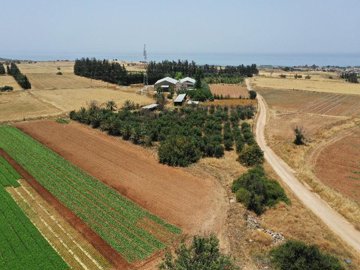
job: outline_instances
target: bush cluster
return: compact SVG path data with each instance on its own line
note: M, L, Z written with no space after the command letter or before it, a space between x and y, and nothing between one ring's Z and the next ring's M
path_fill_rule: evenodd
M271 251L272 262L276 269L283 270L305 270L303 269L312 270L343 270L344 268L341 264L339 260L335 257L331 255L321 252L318 247L313 245L309 246L299 241L289 240L284 244L276 248Z
M0 92L8 92L13 90L13 88L14 87L10 86L4 85L6 86L0 87Z
M262 214L266 209L266 207L271 207L275 205L281 201L288 203L289 201L283 189L278 182L270 179L266 176L264 169L260 166L255 166L257 167L251 169L246 173L241 176L233 182L232 186L232 190L236 195L237 201L243 203L247 209L253 211L258 215Z
M345 72L341 74L341 78L346 80L347 81L351 83L359 83L358 76L356 73L351 73Z
M8 74L14 77L14 78L20 86L24 89L31 89L31 85L27 77L27 76L22 74L19 69L15 63L10 63L10 66L7 66L7 70Z
M135 144L139 144L149 146L156 142L160 143L158 150L159 158L160 162L173 166L186 166L197 161L200 157L223 157L225 148L231 150L234 141L237 141L235 129L242 136L239 126L240 120L251 119L254 115L254 107L250 106L239 106L230 108L217 107L213 106L207 107L186 107L170 111L166 110L159 112L153 112L137 110L135 105L128 102L123 108L118 111L110 110L110 106L100 107L92 103L88 109L83 108L78 111L71 111L70 118L79 122L90 125L94 128L99 128L114 136L120 136L125 140L129 140ZM244 144L248 141L244 140Z
M220 252L219 241L213 234L209 237L204 237L194 236L192 243L188 248L184 242L177 248L175 252L176 256L174 257L170 251L167 252L163 261L159 267L160 270L235 270L240 268L235 266L233 259L228 256L223 254Z

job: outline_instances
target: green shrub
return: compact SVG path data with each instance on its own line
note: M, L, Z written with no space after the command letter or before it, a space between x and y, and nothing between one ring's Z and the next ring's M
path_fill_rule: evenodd
M8 86L6 85L2 87L0 87L0 92L8 92L13 91L13 87L12 86Z
M250 99L254 99L252 100L256 99L257 95L256 91L252 90L251 91L250 89L249 94Z
M65 118L57 118L56 121L57 123L64 124L69 124L70 122L70 120Z
M175 252L176 256L175 259L171 252L167 252L164 259L162 263L159 267L160 270L234 270L238 269L234 264L232 260L229 256L223 255L220 251L219 240L213 235L209 237L203 237L195 236L190 247L187 247L184 242L180 246Z
M339 260L335 257L324 253L319 250L319 248L313 245L310 246L298 241L291 240L276 248L271 251L272 262L275 268L281 270L340 270L344 269Z
M239 156L239 159L240 163L246 166L250 166L259 165L263 163L264 161L264 153L256 143L252 144L254 145L247 146L243 149Z
M262 214L266 209L266 207L272 207L281 201L288 203L290 202L286 195L283 189L279 184L279 183L271 179L267 178L263 168L261 166L257 166L241 176L233 182L232 186L232 190L236 195L237 201L243 203L245 207L249 210L254 211L258 215Z
M161 163L167 164L171 166L178 166L185 167L191 164L196 162L200 159L201 155L200 151L194 142L194 141L184 136L175 136L167 139L161 142L158 151L159 159Z

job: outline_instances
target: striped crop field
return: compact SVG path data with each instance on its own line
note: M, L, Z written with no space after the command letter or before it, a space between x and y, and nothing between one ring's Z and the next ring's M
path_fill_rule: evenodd
M7 153L25 169L45 188L63 204L72 211L104 240L130 263L141 261L148 258L160 250L164 249L171 238L181 233L180 229L151 214L144 209L93 177L83 171L21 131L11 126L0 126L0 148L4 149Z
M44 238L23 212L5 189L5 187L15 187L19 186L17 181L20 177L16 171L0 156L0 245L0 269L9 270L19 270L24 269L35 270L42 269L55 270L70 269L62 259Z

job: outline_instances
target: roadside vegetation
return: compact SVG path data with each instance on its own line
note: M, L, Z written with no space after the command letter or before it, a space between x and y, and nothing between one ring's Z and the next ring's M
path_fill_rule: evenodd
M303 269L312 270L340 270L344 269L339 260L335 257L331 255L321 252L318 247L313 245L306 245L305 243L298 241L291 240L272 250L270 254L275 269L282 270L305 270Z
M256 163L253 156L248 156L248 152L252 153L252 148L256 143L251 130L251 126L245 121L254 117L255 109L253 106L219 107L212 106L206 107L188 107L172 110L164 110L160 112L153 112L138 110L134 104L130 102L126 102L123 108L118 111L111 110L106 106L102 108L93 103L88 109L83 108L78 111L73 111L69 114L71 119L105 131L109 134L115 136L120 136L125 140L129 140L133 143L146 146L159 145L158 150L159 158L160 162L173 166L187 166L203 157L214 157L219 158L223 156L225 150L229 151L235 148L241 157L244 149L245 156L243 159L245 163L250 164ZM261 155L263 152L254 154Z
M31 84L28 79L26 75L22 74L21 72L15 63L11 62L9 67L9 64L7 67L7 73L12 76L14 77L14 78L21 87L26 90L27 89L31 89Z
M192 243L189 247L184 243L181 244L179 248L177 248L175 252L175 256L170 252L166 253L165 257L162 263L159 267L160 270L230 270L235 270L240 268L235 266L232 258L223 254L220 251L219 240L213 235L209 237L194 236Z
M256 166L241 176L233 182L232 187L232 192L236 194L237 201L243 203L246 208L254 212L259 215L265 212L267 207L272 207L281 201L288 203L290 202L285 193L285 192L278 182L267 177L264 170L262 166Z

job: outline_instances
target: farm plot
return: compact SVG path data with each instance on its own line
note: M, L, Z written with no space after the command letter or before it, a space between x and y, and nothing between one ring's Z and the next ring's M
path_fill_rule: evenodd
M219 96L234 98L240 98L238 97L247 98L249 97L249 93L248 92L247 87L239 84L236 85L232 84L210 84L210 89L213 94Z
M8 191L33 223L46 238L51 245L58 251L61 256L70 267L73 270L81 269L90 270L96 269L103 270L110 269L111 265L90 243L86 241L82 235L78 232L48 203L24 180L19 180L20 186L16 188L9 188Z
M61 110L47 103L41 101L35 97L28 91L17 91L9 93L0 94L0 122L20 120L39 117L44 116L48 116L60 114Z
M350 134L336 141L322 149L315 161L315 166L314 170L316 175L322 182L354 200L360 204L360 128L358 128Z
M8 126L0 126L0 146L44 187L64 205L71 210L114 249L118 252L129 262L138 262L146 259L166 246L180 231L177 227L166 223L162 220L141 208L115 191L79 169L73 165L16 128ZM154 223L153 227L144 228L140 223L145 220L150 220L149 224ZM163 235L167 241L162 241L149 231L155 230L157 235Z
M8 75L0 75L0 87L6 86L10 86L13 87L13 90L22 90L22 89L12 76Z
M292 90L282 90L258 88L256 90L264 97L268 105L274 110L284 113L289 112L306 113L336 116L342 116L346 117L353 116L360 116L360 96L356 95L349 95L325 93L312 92Z
M55 251L20 209L16 203L4 187L19 186L17 181L20 177L14 169L1 157L0 158L0 242L0 269L18 270L26 268L30 270L47 269L51 270L53 269L60 270L69 268L67 265Z
M223 193L224 191L218 181L208 174L194 175L187 172L182 169L166 166L159 163L153 152L140 146L137 146L88 127L74 122L64 126L53 121L34 121L26 123L18 123L17 127L85 171L132 200L151 212L173 224L178 226L188 235L211 232L216 234L220 232L222 228L224 215L226 215L227 203ZM173 194L182 194L178 196Z
M98 87L106 87L107 83L97 80L93 80L75 75L70 73L63 73L63 75L56 75L56 73L26 73L32 85L32 89L37 90L45 90L68 89L72 89ZM117 87L115 85L107 84L115 89Z

